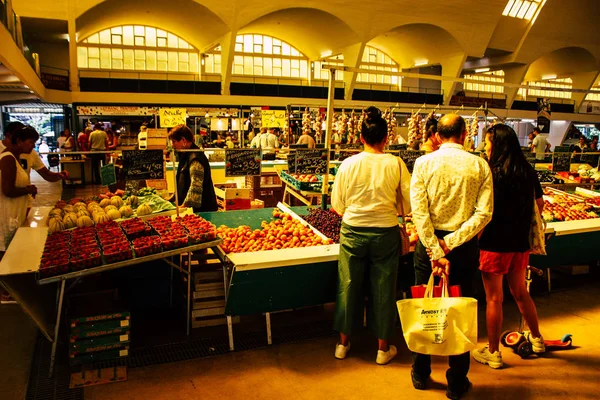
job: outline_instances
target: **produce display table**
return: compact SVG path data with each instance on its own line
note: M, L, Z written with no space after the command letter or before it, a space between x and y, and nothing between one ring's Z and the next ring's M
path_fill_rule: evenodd
M60 159L61 169L69 171L69 166L79 164L80 168L80 176L71 176L68 180L72 182L79 180L81 180L81 185L85 185L86 181L85 172L85 166L87 158L83 154L80 159L73 159L70 157L63 157Z
M187 334L190 334L191 306L191 254L195 251L210 248L216 250L217 246L221 243L221 239L179 248L145 256L46 278L36 280L36 274L39 269L40 261L48 234L48 227L20 227L0 263L0 281L38 326L43 333L52 343L50 375L53 371L58 341L61 315L67 280L80 278L91 275L161 259L170 266L188 276L187 299ZM184 255L188 256L187 269L172 262L167 258ZM57 291L45 289L52 283L58 283ZM55 318L49 317L55 314Z

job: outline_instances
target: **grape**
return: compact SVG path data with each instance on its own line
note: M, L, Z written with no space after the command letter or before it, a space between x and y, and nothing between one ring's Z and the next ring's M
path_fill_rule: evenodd
M320 208L314 208L309 210L309 214L302 217L305 220L311 225L335 243L339 243L341 226L342 222L342 217L338 215L334 212L329 210L324 210Z

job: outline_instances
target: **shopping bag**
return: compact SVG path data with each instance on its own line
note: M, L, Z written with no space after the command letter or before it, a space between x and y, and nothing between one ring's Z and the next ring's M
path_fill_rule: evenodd
M411 296L414 300L414 298L421 298L425 297L426 290L428 286L424 284L422 285L416 285L411 287ZM461 289L459 285L452 285L448 287L448 297L462 297ZM443 279L440 279L438 285L434 286L433 297L442 297L443 283Z
M529 241L531 254L538 255L547 255L546 250L545 239L545 235L546 225L545 221L541 218L537 204L534 197L533 211L532 214Z
M442 356L459 355L476 348L477 344L477 299L462 297L448 297L447 280L444 276L442 280L442 297L433 297L434 287L434 278L433 273L429 280L424 298L416 298L397 301L397 304L405 340L409 349L417 353Z

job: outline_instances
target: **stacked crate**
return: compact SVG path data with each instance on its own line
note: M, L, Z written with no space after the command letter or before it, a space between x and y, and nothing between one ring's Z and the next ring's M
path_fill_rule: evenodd
M192 276L193 299L192 316L192 328L199 328L226 324L225 310L226 300L225 286L223 275L223 265L214 252L210 249L203 253L199 252L194 253L191 264ZM187 269L187 260L183 262Z
M127 310L123 312L116 312L91 316L85 316L70 319L69 350L70 365L77 365L88 364L100 361L119 359L125 358L129 356L130 344L130 314Z
M275 207L283 198L283 194L285 186L276 172L267 172L257 176L246 176L246 187L251 190L250 194L252 199L257 199L263 201L266 208Z

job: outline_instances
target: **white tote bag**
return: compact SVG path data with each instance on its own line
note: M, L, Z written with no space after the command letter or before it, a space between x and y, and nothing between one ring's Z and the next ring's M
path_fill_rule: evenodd
M461 297L447 297L447 281L444 276L443 283L442 297L433 298L434 276L430 277L424 298L400 300L397 304L403 330L403 334L409 349L413 352L424 354L444 356L459 355L468 352L477 347L477 300L473 298Z

